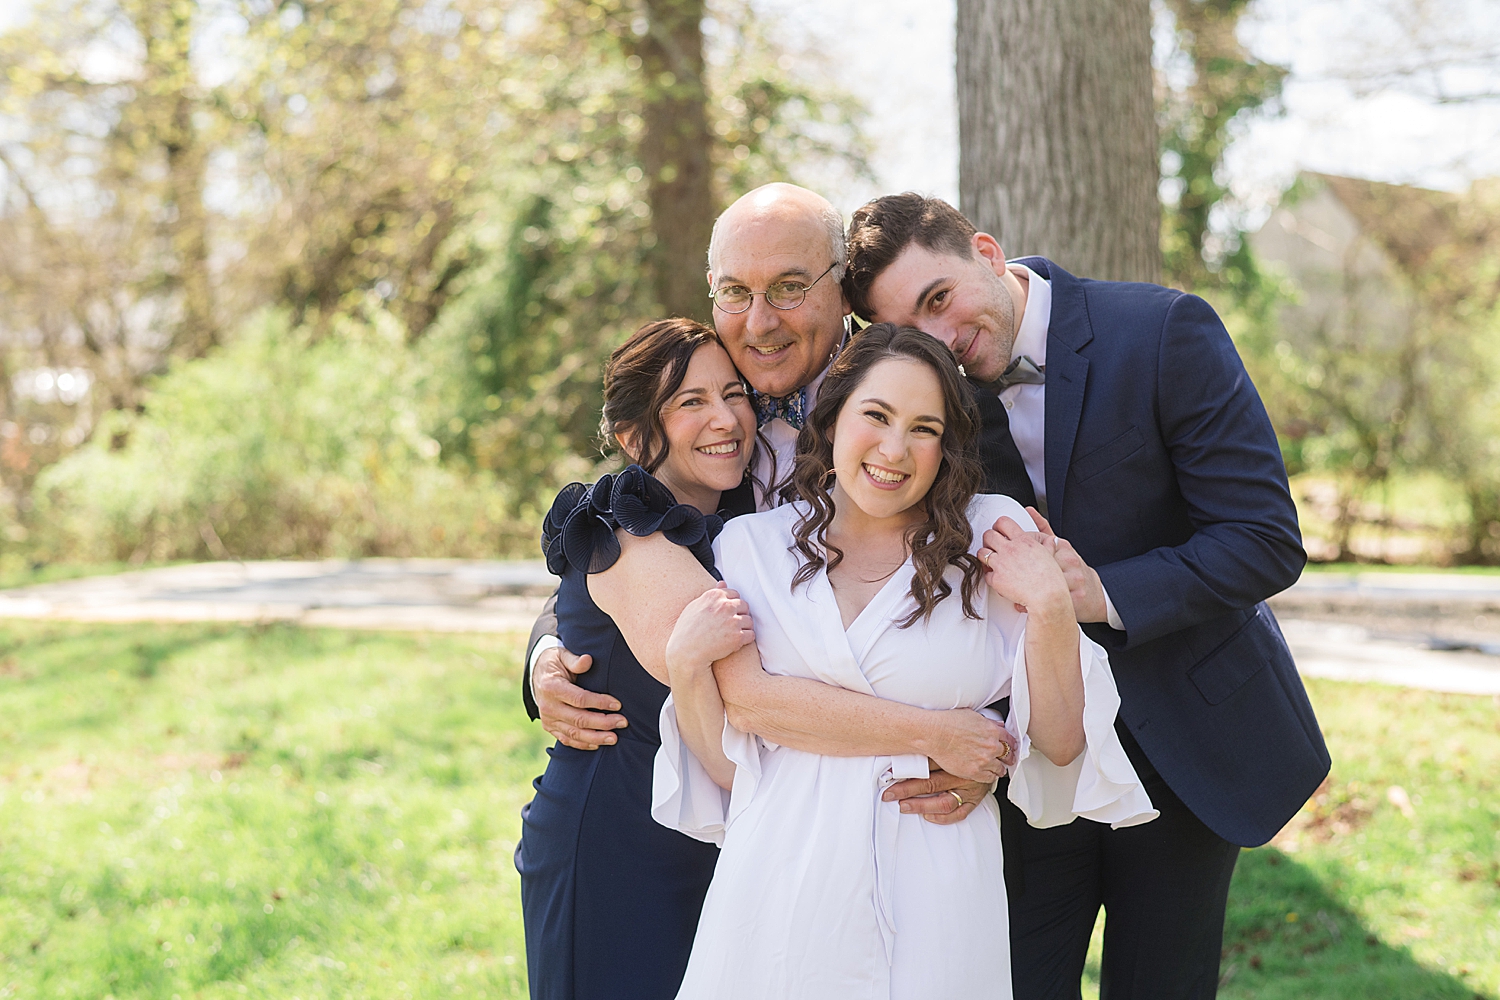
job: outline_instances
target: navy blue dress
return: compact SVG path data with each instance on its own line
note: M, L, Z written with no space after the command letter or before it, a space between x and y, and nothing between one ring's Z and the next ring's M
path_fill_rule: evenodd
M560 640L569 651L593 656L592 667L578 680L582 687L616 697L629 723L614 745L584 752L555 743L545 773L534 782L535 797L522 811L523 833L515 855L520 876L531 997L535 1000L669 1000L678 992L701 910L719 850L655 823L649 813L660 709L669 691L640 665L612 620L590 599L585 576L610 568L620 555L616 526L640 537L660 531L671 541L688 548L717 579L710 543L723 526L720 518L677 503L668 489L636 465L589 486L573 483L560 493L544 523L542 540L549 570L561 577L556 606Z

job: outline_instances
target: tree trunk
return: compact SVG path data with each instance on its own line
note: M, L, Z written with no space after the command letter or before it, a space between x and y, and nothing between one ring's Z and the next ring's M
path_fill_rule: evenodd
M209 269L208 214L203 202L205 156L192 121L194 103L188 96L179 94L173 108L171 138L166 144L168 171L167 203L176 211L168 230L177 265L183 305L180 333L174 345L189 357L201 357L218 342L214 305L214 293Z
M1079 275L1119 280L1157 281L1160 273L1159 153L1154 115L1150 0L958 0L956 32L960 138L960 190L962 211L982 230L995 235L1010 256L1041 254Z
M707 121L702 22L705 13L703 0L645 0L648 31L629 46L640 59L645 95L642 167L648 180L649 201L656 244L652 249L654 291L664 312L707 321L711 316L705 281L706 256L714 213L710 152L712 140Z
M145 0L134 8L137 28L144 43L146 55L140 94L146 112L146 132L165 157L166 175L161 197L165 209L163 230L172 251L169 280L181 296L182 313L172 340L172 353L198 358L217 343L213 288L209 271L208 216L202 198L207 155L193 119L200 103L194 92L191 53L197 3Z

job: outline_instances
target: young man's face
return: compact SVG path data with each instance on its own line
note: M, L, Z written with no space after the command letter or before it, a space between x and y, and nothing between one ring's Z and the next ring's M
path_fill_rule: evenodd
M875 322L890 322L919 328L949 346L969 377L985 383L997 379L1009 364L1018 326L1016 303L1002 250L992 237L980 232L973 239L974 252L966 258L910 244L872 283L868 295Z

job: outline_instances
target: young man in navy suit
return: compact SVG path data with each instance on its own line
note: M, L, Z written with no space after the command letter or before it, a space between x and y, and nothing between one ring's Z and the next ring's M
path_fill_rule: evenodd
M1111 1000L1170 1000L1215 996L1228 888L1239 848L1267 842L1327 775L1330 758L1284 639L1264 600L1294 583L1306 560L1275 432L1221 321L1202 299L1158 286L1079 279L1042 257L1007 261L998 243L941 200L905 194L877 198L854 213L845 296L861 317L916 326L948 344L975 384L985 423L983 454L990 491L1008 493L1044 513L1085 630L1108 650L1121 698L1117 729L1161 816L1147 825L1117 830L1081 819L1061 828L1033 829L1001 791L1015 999L1076 998L1091 932L1101 904L1107 916L1100 993ZM975 799L985 790L943 774L896 788L896 795Z

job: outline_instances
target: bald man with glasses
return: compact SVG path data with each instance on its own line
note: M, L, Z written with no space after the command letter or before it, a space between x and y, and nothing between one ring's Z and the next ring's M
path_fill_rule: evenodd
M759 449L749 482L721 500L727 513L747 513L775 505L775 489L791 472L798 433L814 402L826 368L848 334L850 309L841 287L846 254L843 218L826 200L805 188L779 183L758 188L736 201L716 220L709 249L707 277L715 327L738 369L753 388L760 434L771 446ZM977 716L931 712L799 678L772 677L762 671L758 677L721 679L722 698L755 720L754 733L779 744L826 755L868 756L919 753L959 740L992 740L997 749L1005 744L1003 729ZM626 721L613 697L586 690L590 658L571 655L559 642L549 606L533 628L522 691L528 714L567 747L599 751L613 746ZM967 815L950 794L911 795L901 804L904 812L923 814L933 822L950 822Z

